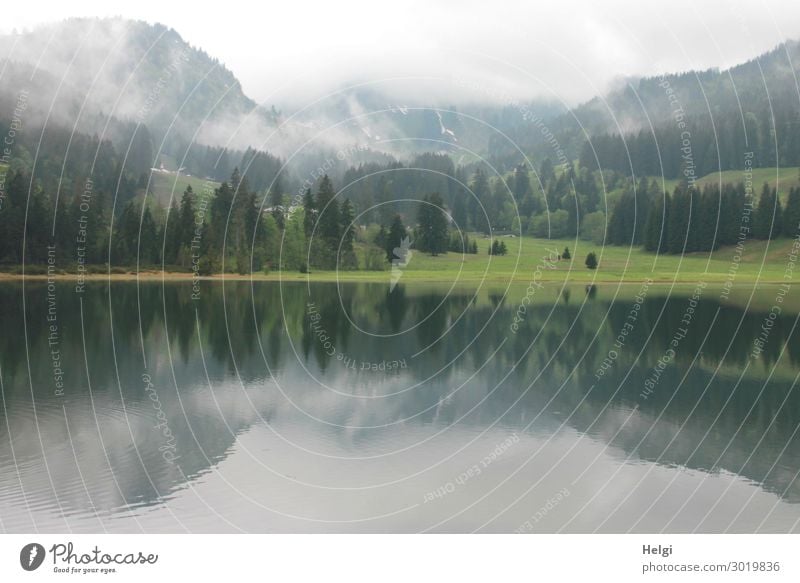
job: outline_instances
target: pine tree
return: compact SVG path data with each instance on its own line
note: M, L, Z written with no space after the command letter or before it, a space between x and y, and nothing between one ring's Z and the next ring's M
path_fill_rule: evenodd
M188 185L181 200L177 218L178 230L177 234L178 240L179 255L178 260L181 265L185 266L189 264L189 258L193 240L197 231L202 230L202 225L195 225L196 218L195 215L193 189ZM196 246L200 243L196 240L195 244Z
M230 179L230 187L234 193L239 189L241 181L241 177L240 172L238 166L233 169Z
M659 253L663 253L667 251L668 235L668 222L669 224L668 212L670 201L669 196L665 193L663 198L658 196L651 207L646 220L643 238L643 246L648 251Z
M142 265L152 265L156 263L159 252L157 241L158 241L156 226L149 207L145 206L144 211L142 215L140 229L138 235L138 263Z
M159 230L160 232L157 239L159 247L163 249L163 256L159 257L162 265L177 265L180 249L180 237L179 210L177 205L173 204L166 214L163 224Z
M555 179L555 174L554 167L552 162L549 158L545 158L540 166L539 175L542 184L547 185L547 183Z
M513 188L513 193L516 204L522 206L528 199L532 200L531 195L532 194L530 180L526 167L523 165L519 165L514 169ZM529 214L534 209L527 209Z
M227 182L223 182L215 191L215 195L211 205L210 220L207 235L202 236L200 266L202 273L207 274L216 272L224 267L231 268L231 262L233 245L228 240L228 229L233 203L233 190Z
M354 211L349 199L344 199L340 211L340 232L342 233L339 257L339 265L341 269L349 270L358 268L358 263L353 246L356 226L354 223Z
M312 246L311 259L314 266L323 269L332 269L336 267L337 257L342 231L340 210L335 191L329 177L325 174L320 182L314 206L316 213L316 224L313 230L313 237L308 238Z
M431 195L426 196L423 203L419 205L418 216L419 230L417 238L417 245L420 250L425 251L434 256L446 252L448 243L448 222L444 210L444 204L438 192Z
M306 239L310 238L316 226L317 211L315 205L314 199L310 188L305 191L303 200L304 216L303 226Z
M255 192L249 190L244 197L243 221L244 231L241 243L243 247L239 253L240 261L245 263L238 266L240 273L247 273L261 271L265 257L264 228L264 222L259 220L260 208ZM279 242L275 245L279 247Z
M317 232L317 236L325 239L328 244L332 243L338 246L339 239L341 234L341 226L339 206L335 199L336 195L332 182L327 175L324 175L320 182L318 192L316 197L315 206L319 214L318 219Z
M718 186L715 185L706 187L699 196L699 202L696 209L697 215L697 220L696 225L697 231L695 239L696 247L698 251L711 251L716 249L720 243L720 225L722 197L718 193Z
M269 198L272 209L271 213L276 222L277 226L282 231L285 227L285 220L283 206L283 197L281 180L279 176L275 178L270 190Z
M794 238L798 236L798 230L800 230L800 187L792 187L789 193L783 215L783 234L787 237Z
M687 244L687 233L689 226L690 198L688 193L683 187L677 186L670 200L668 215L669 221L667 232L668 236L667 247L668 253L677 254L683 253Z
M723 188L720 215L720 232L719 243L722 245L734 245L737 241L741 224L741 218L742 202L738 195L737 189L727 183Z
M568 246L566 246L563 251L562 254L562 258L565 260L570 260L571 258L571 254Z
M593 270L597 268L598 264L597 258L594 252L591 252L586 255L585 264L588 269Z
M394 251L397 248L401 248L403 240L407 237L406 229L402 222L401 216L397 213L392 220L389 231L384 242L384 248L387 260L391 263L396 257Z
M306 256L306 241L304 232L303 221L299 216L302 212L295 212L287 218L283 239L283 246L281 250L282 268L292 270L300 270L305 266Z
M635 214L635 198L633 194L630 190L626 190L622 195L612 210L608 227L608 242L613 245L620 245L629 246L634 243Z
M473 229L479 230L485 233L489 233L491 228L487 218L484 214L486 207L490 205L490 201L491 193L488 178L480 167L473 176L471 185L472 195L469 199L468 210L470 225Z
M641 178L634 193L635 209L635 225L631 228L634 232L633 239L635 245L640 245L642 242L647 218L652 205L651 190L655 187L651 187L647 178Z
M782 231L782 217L780 201L778 200L776 190L771 188L766 182L763 187L758 206L755 213L754 224L754 234L755 238L763 240L771 239L780 235Z
M383 224L381 224L379 230L374 239L373 242L375 245L382 249L385 249L388 235L386 228Z

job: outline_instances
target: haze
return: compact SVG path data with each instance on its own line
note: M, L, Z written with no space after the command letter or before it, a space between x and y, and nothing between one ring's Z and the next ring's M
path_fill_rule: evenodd
M498 95L516 98L546 97L572 105L601 93L621 78L712 67L727 68L788 40L800 38L800 6L790 0L750 2L740 0L697 3L681 0L659 5L654 2L626 3L616 0L601 3L573 0L545 4L515 0L488 3L475 1L433 3L414 0L394 4L388 11L385 3L362 3L352 0L333 3L281 2L257 4L236 0L220 4L190 6L147 0L134 3L102 0L80 0L67 3L45 2L12 3L4 8L3 32L33 28L41 23L79 16L116 16L162 23L176 29L186 40L226 64L241 81L245 92L258 101L291 107L347 85L408 76L408 82L392 83L395 98L413 101L420 85L411 78L433 78L427 98L451 102L485 100ZM452 82L453 78L468 81L473 90L458 92Z

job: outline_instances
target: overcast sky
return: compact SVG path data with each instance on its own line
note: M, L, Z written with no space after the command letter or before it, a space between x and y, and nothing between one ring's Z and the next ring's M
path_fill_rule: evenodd
M520 98L543 94L570 103L589 98L621 77L734 65L771 48L786 39L800 39L800 4L795 0L634 1L564 0L542 3L531 0L405 0L394 2L339 0L326 2L227 0L223 2L166 2L162 0L78 0L45 2L31 1L4 4L0 26L6 32L72 16L121 16L166 24L176 29L189 42L221 60L239 77L246 93L260 102L279 103L289 100L299 92L323 92L351 83L399 76L430 77L449 80L440 86L444 93L454 77L465 80L477 93L512 95Z

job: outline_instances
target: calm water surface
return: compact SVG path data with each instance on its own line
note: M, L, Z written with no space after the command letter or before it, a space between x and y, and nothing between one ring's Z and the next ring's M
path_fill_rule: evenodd
M93 283L78 295L70 282L0 284L2 412L0 419L0 531L81 532L443 532L655 532L784 532L800 530L800 394L794 383L800 370L800 338L795 311L775 302L776 287L725 299L717 289L600 286L595 292L551 286L527 295L524 287L497 290L376 284L204 283L194 300L191 283Z

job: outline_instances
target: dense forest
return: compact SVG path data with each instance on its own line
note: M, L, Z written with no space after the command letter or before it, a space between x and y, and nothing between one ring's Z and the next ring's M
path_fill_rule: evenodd
M478 253L477 244L467 233L516 233L551 239L579 238L599 243L642 246L649 251L663 253L707 251L753 238L795 237L800 223L800 189L793 187L782 202L775 189L765 184L759 197L746 190L744 183L696 187L684 180L669 194L653 179L632 180L617 171L585 169L576 164L555 166L546 158L535 173L520 165L506 175L491 175L485 167L458 168L447 154L423 154L410 163L364 164L346 170L345 188L338 193L327 174L297 197L282 186L279 159L253 151L232 154L263 161L255 175L259 189L235 165L228 180L197 193L189 186L169 208L147 196L148 172L123 171L113 146L81 137L67 165L40 164L32 176L25 168L25 159L14 158L5 176L0 214L0 266L44 265L51 261L65 269L75 265L115 267L159 267L208 274L226 272L249 273L278 269L305 271L312 269L387 269L407 236L410 247L436 255L449 252ZM92 168L74 152L98 152ZM210 157L221 157L222 149L206 148ZM615 200L610 206L604 192L613 192ZM490 246L491 255L505 252ZM145 152L139 166L148 166Z
M235 167L230 178L212 191L196 192L189 185L179 202L166 209L138 197L130 200L115 214L113 200L101 189L95 190L90 180L81 191L57 199L31 180L23 170L10 170L3 185L5 195L0 212L0 261L7 266L28 265L28 273L36 273L36 266L50 265L65 269L78 265L81 271L94 265L94 271L135 266L146 268L159 266L206 275L223 272L250 273L280 269L306 272L313 268L382 270L396 258L394 251L413 235L415 249L436 255L450 250L477 254L477 245L467 237L452 238L443 199L434 192L417 205L414 229L408 230L396 213L388 229L382 226L375 236L368 237L364 226L356 223L354 207L348 198L339 198L328 175L321 178L315 193L307 189L300 205L292 206L277 180L266 196L259 196ZM368 248L360 265L353 246L357 238Z

